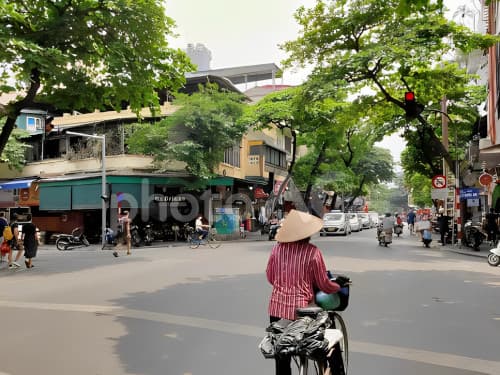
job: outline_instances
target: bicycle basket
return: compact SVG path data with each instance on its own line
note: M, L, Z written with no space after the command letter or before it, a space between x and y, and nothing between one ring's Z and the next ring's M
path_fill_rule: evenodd
M319 306L326 310L331 311L343 311L347 308L349 301L349 297L350 287L346 286L342 287L338 293L328 294L320 291L316 293L315 298L315 303Z

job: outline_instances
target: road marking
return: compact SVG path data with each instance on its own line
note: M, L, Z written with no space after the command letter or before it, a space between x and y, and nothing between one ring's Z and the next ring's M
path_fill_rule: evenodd
M200 328L225 333L258 338L262 338L265 334L264 327L254 326L208 319L131 309L125 309L115 306L40 303L34 302L0 301L0 306L4 307L45 310L95 313L115 317L137 319L196 328ZM350 340L349 345L353 352L419 362L434 365L494 375L500 374L500 362L444 353L435 352L424 350ZM493 318L499 321L500 318Z

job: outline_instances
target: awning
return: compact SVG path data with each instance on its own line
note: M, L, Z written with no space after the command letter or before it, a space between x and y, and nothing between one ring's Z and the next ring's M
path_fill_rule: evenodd
M27 179L23 180L15 180L3 182L0 183L0 190L9 190L25 188L30 188L31 184L35 179Z

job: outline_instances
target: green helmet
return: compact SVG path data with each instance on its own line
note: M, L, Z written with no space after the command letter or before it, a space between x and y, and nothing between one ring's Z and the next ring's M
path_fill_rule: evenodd
M316 304L325 310L333 310L339 306L340 304L340 299L338 295L339 294L334 293L332 294L328 294L321 291L320 291L316 293L315 300Z

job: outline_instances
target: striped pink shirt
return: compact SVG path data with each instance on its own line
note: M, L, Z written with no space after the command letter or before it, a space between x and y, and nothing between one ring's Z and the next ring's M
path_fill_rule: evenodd
M268 309L269 315L286 319L294 320L296 307L305 307L314 300L314 294L313 287L328 293L335 293L339 291L340 287L338 284L329 280L326 273L326 269L322 255L320 251L316 246L305 241L299 241L288 243L278 243L273 248L268 263L266 271L267 279L273 286L273 288Z

